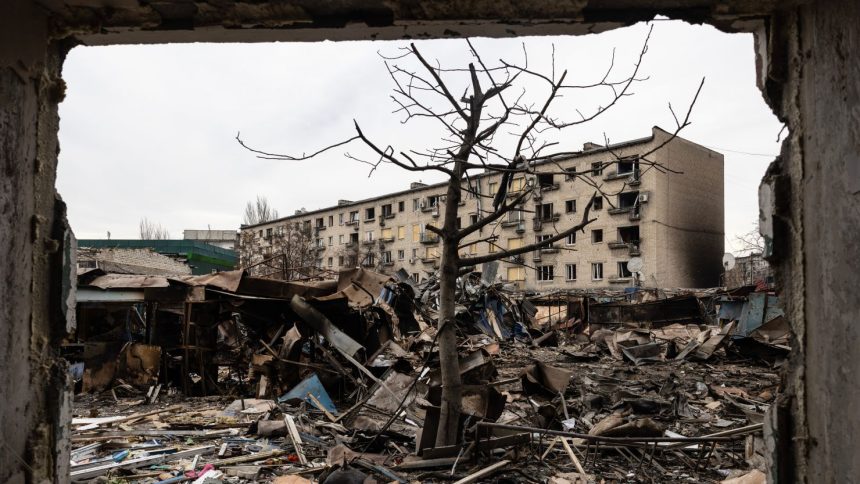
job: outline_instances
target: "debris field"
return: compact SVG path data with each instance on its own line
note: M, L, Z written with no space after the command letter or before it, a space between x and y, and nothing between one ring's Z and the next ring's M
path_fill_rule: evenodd
M459 443L449 447L434 446L441 394L438 354L435 347L438 284L432 276L419 285L403 274L389 276L359 269L340 273L337 281L290 282L252 278L239 271L202 276L165 277L107 274L95 269L78 274L78 337L64 347L76 380L70 470L73 482L211 483L512 482L567 483L634 482L763 483L769 465L762 432L767 410L779 397L780 369L789 351L789 331L775 295L762 288L691 290L579 291L533 295L486 281L481 272L465 274L459 279L457 324L463 392Z

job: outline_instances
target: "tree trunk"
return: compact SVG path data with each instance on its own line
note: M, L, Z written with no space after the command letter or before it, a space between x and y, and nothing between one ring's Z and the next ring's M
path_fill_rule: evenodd
M457 258L457 241L443 240L440 273L440 295L438 319L441 330L437 339L441 369L442 385L442 398L439 424L436 436L436 446L447 446L456 444L458 426L461 409L461 383L455 324L455 290L458 271Z

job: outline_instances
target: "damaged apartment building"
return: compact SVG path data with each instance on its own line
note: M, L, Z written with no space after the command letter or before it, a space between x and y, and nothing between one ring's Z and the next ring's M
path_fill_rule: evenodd
M554 158L536 166L537 176L513 178L508 197L532 189L533 195L523 206L472 236L473 242L463 246L462 255L481 255L516 248L545 239L578 223L591 197L595 197L590 217L597 219L583 230L533 253L505 259L496 278L528 290L641 286L648 287L711 287L719 284L724 246L723 155L712 150L654 127L650 136L608 146L586 143L582 151ZM426 226L440 226L445 186L413 183L410 189L355 202L342 200L335 206L313 211L299 210L292 216L241 228L240 263L257 276L297 279L360 266L390 274L402 268L418 282L438 268L441 242ZM461 203L459 224L465 226L485 214L500 183L501 174L487 174L473 180L481 196L467 194ZM657 170L650 164L640 163L639 155L660 147L650 158L667 170ZM584 180L557 174L560 166L565 171L589 173Z

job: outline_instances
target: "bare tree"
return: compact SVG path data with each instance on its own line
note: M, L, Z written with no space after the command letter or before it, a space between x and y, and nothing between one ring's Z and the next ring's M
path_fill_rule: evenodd
M150 221L148 218L144 217L139 221L139 235L141 240L165 240L170 239L170 235L167 229L163 227L160 223Z
M735 239L740 252L745 253L751 253L764 254L765 244L764 238L761 234L758 222L756 222L753 229L743 234L737 235Z
M629 72L618 77L615 73L614 53L608 67L594 82L575 84L566 82L568 71L556 73L553 50L553 66L548 74L529 68L527 52L519 64L503 61L488 67L470 41L466 41L474 61L462 68L444 68L427 60L413 43L395 57L386 57L384 63L394 83L392 98L405 123L418 119L434 121L444 133L440 145L427 149L399 149L374 142L354 120L355 135L309 154L289 155L265 152L247 146L237 133L237 141L260 158L293 161L308 160L332 149L356 142L369 151L369 156L345 155L349 158L368 165L371 174L381 165L392 165L413 172L431 171L443 174L447 182L441 226L426 225L426 229L439 237L442 243L439 271L440 287L437 336L442 377L442 400L436 446L455 445L461 408L461 386L455 325L455 288L458 275L468 267L545 248L584 228L596 219L590 217L594 197L604 193L601 180L592 177L592 167L582 171L564 170L558 162L572 154L551 149L559 143L547 139L547 133L556 133L593 120L631 93L632 84L644 80L637 75L648 45L649 32ZM540 188L535 179L538 173L562 175L593 188L594 194L582 212L582 218L566 227L554 226L550 238L514 249L502 248L486 255L461 255L461 249L475 242L495 243L495 233L485 234L512 210L526 210L526 204ZM562 105L563 93L594 90L604 97L601 105L584 113L574 107ZM458 225L458 207L464 192L479 199L478 220L464 227ZM474 174L489 172L502 177L496 194L482 194ZM666 144L662 144L639 156L640 167L664 172L668 169L648 157ZM680 120L669 105L677 127L667 143L689 124L690 113L701 88L701 83L684 117ZM512 189L514 177L527 179L526 189ZM603 165L617 164L617 156ZM607 139L606 149L615 155Z
M311 227L295 223L286 223L268 229L261 234L254 231L243 231L240 242L240 267L248 270L249 274L259 277L287 280L305 280L319 277L320 271L317 255L319 247L319 239L314 237ZM260 244L259 238L265 239L266 245Z
M279 216L278 211L272 207L266 197L257 195L256 201L248 201L245 207L243 222L246 225L253 225L270 221L277 219Z

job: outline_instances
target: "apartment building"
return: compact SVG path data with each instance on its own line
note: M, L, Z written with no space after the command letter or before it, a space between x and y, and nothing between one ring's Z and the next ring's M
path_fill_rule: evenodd
M650 136L605 147L586 142L582 151L561 156L536 167L537 176L517 177L512 182L511 193L532 189L533 193L524 206L470 237L474 242L461 249L464 255L487 254L540 241L581 222L583 208L595 194L595 189L583 180L545 172L588 171L590 180L601 186L590 215L597 220L559 243L528 254L501 260L498 272L499 281L513 282L523 289L541 291L570 288L677 287L709 287L719 285L724 246L723 155L712 150L654 127ZM290 232L305 234L309 242L305 248L314 266L335 271L363 265L390 274L402 268L419 281L438 267L441 241L425 227L429 224L440 225L446 185L415 184L407 190L359 201L341 200L336 206L312 211L301 211L292 216L241 228L241 260L253 263L273 256L281 250L278 241L290 238ZM491 199L464 194L459 210L462 227L474 221L491 206ZM489 173L473 177L482 195L495 195L501 176ZM647 158L666 169L660 171L638 157L659 148ZM627 264L636 257L639 270L635 272Z

